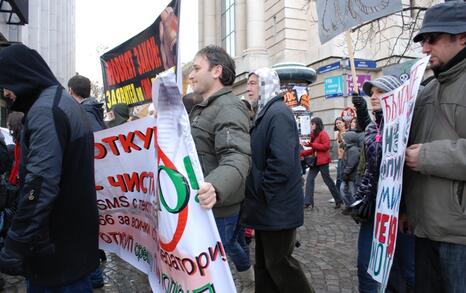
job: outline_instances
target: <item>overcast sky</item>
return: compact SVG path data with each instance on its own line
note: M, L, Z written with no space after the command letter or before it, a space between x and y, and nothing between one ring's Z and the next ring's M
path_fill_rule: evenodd
M88 77L93 81L98 81L102 86L102 76L99 56L108 50L113 48L122 43L143 30L153 23L163 9L164 9L171 0L135 0L131 1L125 0L76 0L76 71L83 75ZM181 8L180 27L181 25L180 38L180 52L182 62L188 62L192 59L198 48L198 24L197 1L191 0L183 0Z

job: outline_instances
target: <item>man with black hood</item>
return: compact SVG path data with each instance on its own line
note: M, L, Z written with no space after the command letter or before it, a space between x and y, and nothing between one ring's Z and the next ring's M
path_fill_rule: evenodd
M24 275L28 280L28 292L44 292L50 288L63 292L92 292L89 275L98 266L98 217L94 178L93 135L85 113L76 101L66 93L40 55L35 51L21 44L14 44L0 51L0 86L11 109L25 113L24 126L21 140L20 177L20 187L17 212L5 239L5 245L0 252L0 270L5 273L15 275Z

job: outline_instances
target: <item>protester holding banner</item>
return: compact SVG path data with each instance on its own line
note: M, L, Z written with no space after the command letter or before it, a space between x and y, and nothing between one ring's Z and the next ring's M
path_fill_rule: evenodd
M247 183L246 198L244 204L243 219L245 224L255 229L256 252L255 274L256 280L255 292L298 292L303 293L314 292L298 262L292 255L296 238L296 228L302 226L304 221L302 180L299 153L299 135L293 114L284 102L280 92L280 81L276 72L268 68L260 68L249 76L248 83L254 84L256 89L256 95L250 98L253 108L258 108L255 124L251 130L252 167Z
M361 183L354 197L356 201L353 207L352 216L360 224L360 228L358 240L358 258L357 262L358 270L359 291L362 292L374 293L378 291L380 285L367 273L371 250L374 225L374 213L375 203L379 178L379 172L382 155L382 132L384 123L383 114L381 107L380 98L383 93L393 90L402 85L401 81L397 78L393 76L385 76L377 78L373 81L366 81L363 85L364 93L369 96L375 119L375 121L371 121L364 98L360 96L353 96L353 103L357 112L359 127L365 129L365 144L364 148L366 165L365 172L361 180ZM408 284L412 289L414 286L414 266L413 249L414 243L413 238L406 235L399 234L397 249L394 257L400 259L399 263L401 267L400 271ZM395 280L389 280L389 288L391 284Z
M196 54L189 78L192 84L193 92L201 96L204 100L193 107L189 115L192 133L205 179L199 190L199 203L206 208L212 208L220 236L228 255L236 266L242 283L250 284L254 279L247 246L239 243L235 232L238 221L239 210L244 197L246 179L250 165L250 157L249 114L243 102L237 97L232 94L231 86L235 79L235 65L234 61L223 48L216 46L209 46L202 49Z
M466 2L452 1L433 6L426 11L423 23L419 32L414 38L414 42L420 42L423 53L430 55L430 65L436 77L426 85L417 98L406 156L406 166L410 169L405 172L404 200L406 204L408 218L416 237L416 292L466 292L466 187L466 108ZM407 229L406 223L400 218L401 228Z
M86 120L86 115L73 98L66 93L41 56L35 51L21 44L14 44L0 51L0 85L12 110L24 112L25 116L21 143L20 186L18 208L0 254L0 271L14 275L25 275L28 280L28 292L62 291L67 292L93 292L89 275L98 266L98 218L94 174L94 151L93 134Z
M331 161L330 154L330 139L328 133L325 131L322 119L318 117L311 118L311 129L312 131L309 143L304 144L311 149L304 150L301 154L302 157L309 155L315 155L315 165L309 169L306 181L305 192L304 207L314 207L314 188L315 178L318 174L320 172L325 183L329 189L335 202L335 209L341 208L342 200L340 194L333 180L330 175L329 166Z

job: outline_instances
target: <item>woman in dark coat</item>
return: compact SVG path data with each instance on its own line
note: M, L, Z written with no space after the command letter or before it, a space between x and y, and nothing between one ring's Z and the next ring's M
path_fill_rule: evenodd
M331 162L330 153L330 140L329 136L325 130L321 118L317 117L311 118L311 130L312 130L310 142L305 145L311 148L302 152L300 156L314 155L316 159L315 165L309 169L306 181L304 204L305 208L314 207L314 186L315 178L319 172L320 172L324 181L332 195L335 201L335 207L336 209L341 207L342 201L340 194L333 180L330 175L329 168L329 163Z

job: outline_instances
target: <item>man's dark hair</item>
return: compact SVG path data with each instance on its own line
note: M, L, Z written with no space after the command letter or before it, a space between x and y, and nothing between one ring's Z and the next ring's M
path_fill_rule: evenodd
M323 129L324 131L324 127L322 119L318 117L315 117L311 119L311 123L313 123L317 126L316 127L313 132L314 136L314 140Z
M68 83L68 87L73 90L74 93L78 96L84 99L89 97L90 95L91 83L89 79L83 76L79 75L75 75L70 79Z
M211 69L215 66L219 65L222 66L222 73L220 77L221 83L225 86L229 86L233 84L236 77L235 67L235 63L231 56L221 47L212 45L208 45L210 46L205 47L198 52L195 56L204 56L208 61L210 65L209 69Z

